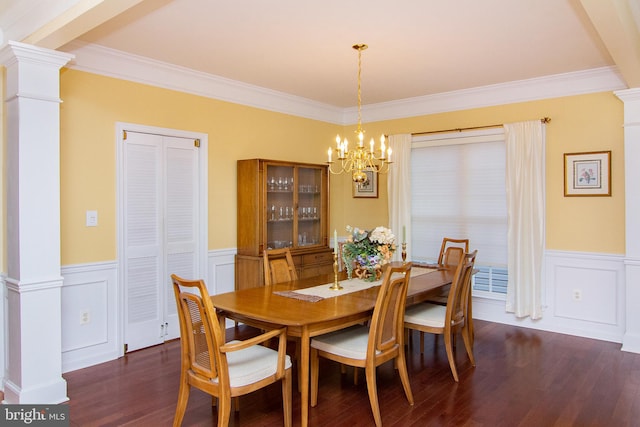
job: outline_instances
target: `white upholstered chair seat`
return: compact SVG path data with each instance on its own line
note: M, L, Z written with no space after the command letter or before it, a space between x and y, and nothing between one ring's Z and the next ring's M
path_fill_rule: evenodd
M471 312L468 308L468 304L474 264L478 250L470 253L463 254L459 259L447 298L446 305L427 303L418 304L405 310L404 319L404 328L421 331L421 353L423 353L423 345L422 332L443 335L448 360L454 380L459 381L454 355L455 338L457 334L461 333L467 353L472 366L475 366L475 359L473 355L473 341L467 317ZM448 248L452 250L463 252L462 248Z
M404 318L405 322L413 323L431 327L444 327L446 312L446 306L428 303L421 303L406 309Z
M229 426L232 399L264 388L276 382L281 382L283 406L284 427L292 427L291 359L286 353L286 327L267 331L246 340L225 342L225 331L221 326L206 286L203 280L188 280L173 274L171 276L180 324L181 364L180 382L173 426L182 425L192 386L212 396L212 403L217 403L218 411L218 426ZM277 339L277 351L260 344Z
M321 357L346 365L364 368L371 408L376 426L381 427L382 423L377 393L376 368L387 362L394 361L409 404L414 405L405 359L403 333L404 325L403 318L412 264L395 262L384 265L382 283L378 292L374 308L368 326L357 325L313 338L310 344L311 406L315 407L318 402L319 362Z
M278 352L266 347L257 345L237 351L227 352L227 359L229 370L230 387L239 387L254 383L275 374L277 369ZM290 356L286 354L285 365L285 369L289 369L292 365ZM241 342L233 340L226 344L232 344ZM218 379L216 378L211 381L217 383Z
M369 336L369 328L364 326L357 325L349 328L319 336L311 340L311 347L323 351L344 357L354 359L365 360Z

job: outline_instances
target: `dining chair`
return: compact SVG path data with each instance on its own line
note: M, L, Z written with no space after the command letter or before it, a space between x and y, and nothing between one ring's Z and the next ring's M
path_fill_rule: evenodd
M424 332L443 335L449 364L455 381L458 382L458 376L454 356L454 336L459 332L461 333L468 356L472 365L475 366L475 361L473 353L473 342L466 316L473 268L477 252L477 250L461 258L454 276L446 305L423 303L410 307L406 310L404 318L404 326L410 330L416 330ZM423 346L420 351L423 353Z
M465 254L469 252L469 239L459 239L444 237L442 241L437 263L439 266L452 267L457 267L461 257ZM427 300L428 302L446 304L449 291L449 287L444 287L438 294L431 297Z
M460 258L469 252L469 239L460 239L444 237L442 241L437 263L440 266L455 268L459 264ZM450 288L450 286L445 286L435 295L431 296L424 301L431 303L446 305ZM424 333L420 332L420 347L423 348L424 344ZM468 304L469 310L468 319L471 319L471 292L470 295L470 300ZM473 325L471 325L472 331L473 331Z
M298 279L296 268L289 248L284 248L282 249L278 249L264 250L263 254L264 266L264 280L266 286Z
M186 280L173 274L171 277L179 315L181 342L181 374L177 405L173 423L174 427L181 426L192 386L218 399L218 426L227 426L229 422L231 403L231 399L254 391L281 380L284 417L284 426L292 426L291 361L286 352L286 328L276 329L246 340L225 342L223 333L205 284L202 280ZM276 351L259 344L278 337L278 350Z
M390 360L395 361L407 399L410 405L414 403L407 370L404 349L403 318L412 263L392 263L386 264L382 282L369 325L355 325L349 328L318 336L312 339L310 357L311 367L311 407L317 406L319 369L319 357L321 357L351 366L364 368L369 398L376 426L382 426L377 393L376 376L376 367Z
M263 251L264 273L264 282L266 286L298 279L297 271L289 248L273 249ZM295 343L295 358L297 364L301 353L300 343L300 339L293 337L287 339ZM297 369L298 375L298 387L300 387L300 369Z
M454 247L462 248L465 254L469 252L469 239L459 239L444 237L442 241L438 259L438 265L448 265L457 266L459 259L456 259L453 253L448 254L446 249Z

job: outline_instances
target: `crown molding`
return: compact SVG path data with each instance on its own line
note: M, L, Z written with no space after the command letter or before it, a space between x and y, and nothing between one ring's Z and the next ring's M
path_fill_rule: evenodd
M187 68L151 59L96 45L83 43L74 41L66 46L66 50L76 55L75 61L68 64L68 68L149 85L248 106L271 111L338 124L343 123L343 112L340 108L269 89L197 71Z
M616 67L603 67L594 69L522 80L443 93L399 100L384 103L370 104L362 107L363 115L367 117L367 121L378 121L477 108L577 95L626 89L627 87ZM357 118L357 110L349 113L348 119Z
M68 68L164 88L281 113L342 125L357 124L357 107L341 108L257 86L244 83L96 45L73 41L64 49L75 55L75 60L67 64ZM602 67L594 69L548 76L443 93L362 106L362 112L367 122L379 121L522 102L592 93L628 89L616 67Z
M623 90L617 91L616 90L615 95L623 101L625 102L630 101L636 101L640 100L640 88L634 88L632 89Z

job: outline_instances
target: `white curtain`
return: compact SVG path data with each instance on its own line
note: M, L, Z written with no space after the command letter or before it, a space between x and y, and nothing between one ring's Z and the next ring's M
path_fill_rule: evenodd
M544 172L545 130L540 120L504 125L506 146L506 182L508 213L508 276L506 310L513 313L518 317L530 316L532 320L542 318L542 268L544 241L544 213L545 209Z
M397 248L394 258L396 260L401 260L401 244L406 235L407 251L407 260L411 260L411 244L410 240L411 232L411 142L412 138L410 134L389 135L389 143L392 150L393 162L390 166L388 177L388 196L389 228L396 234Z

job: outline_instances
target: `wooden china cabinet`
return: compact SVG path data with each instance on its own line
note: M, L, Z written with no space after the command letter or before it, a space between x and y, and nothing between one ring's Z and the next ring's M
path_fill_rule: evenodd
M239 290L264 285L263 266L263 250L290 247L299 278L303 278L333 272L333 253L329 245L329 186L328 169L326 165L300 163L261 159L238 160L237 167L237 251L235 267L235 288Z

